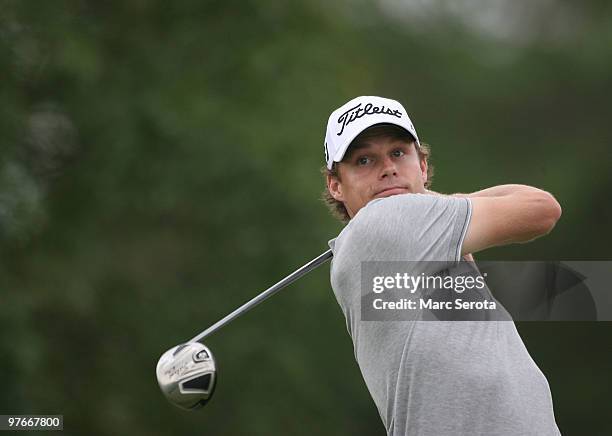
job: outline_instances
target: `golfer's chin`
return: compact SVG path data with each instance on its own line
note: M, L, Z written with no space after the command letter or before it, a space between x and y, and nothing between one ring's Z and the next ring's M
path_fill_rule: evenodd
M391 188L380 192L376 194L373 198L373 199L378 198L384 198L389 197L395 195L410 193L409 189L403 188Z

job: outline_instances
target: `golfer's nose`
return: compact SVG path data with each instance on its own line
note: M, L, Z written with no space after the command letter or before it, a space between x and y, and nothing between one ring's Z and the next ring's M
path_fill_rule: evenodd
M394 161L393 160L390 156L385 156L381 162L382 166L380 176L381 179L390 176L396 176L397 174L397 169Z

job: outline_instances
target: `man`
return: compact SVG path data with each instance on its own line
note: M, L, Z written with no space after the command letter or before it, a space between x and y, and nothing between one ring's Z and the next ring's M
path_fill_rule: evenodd
M501 185L470 194L440 195L428 190L433 172L428 165L429 147L421 143L404 107L396 101L378 97L364 96L353 99L332 113L328 122L325 142L327 202L347 225L330 244L334 254L331 269L332 288L347 320L347 328L353 340L357 362L389 435L560 435L554 417L551 395L547 380L531 358L512 321L424 321L417 318L406 322L361 320L362 265L369 261L420 261L444 266L437 274L452 276L472 258L471 254L493 247L514 243L526 243L551 231L561 214L560 206L551 194L532 187L521 185Z

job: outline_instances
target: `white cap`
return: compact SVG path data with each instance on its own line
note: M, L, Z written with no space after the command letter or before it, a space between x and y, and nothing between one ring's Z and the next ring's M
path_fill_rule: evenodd
M333 162L340 162L352 141L362 132L369 127L379 124L393 124L401 127L409 132L420 146L419 140L415 129L404 107L398 101L375 96L361 96L353 99L334 111L330 116L328 121L325 140L325 157L328 169L332 168Z

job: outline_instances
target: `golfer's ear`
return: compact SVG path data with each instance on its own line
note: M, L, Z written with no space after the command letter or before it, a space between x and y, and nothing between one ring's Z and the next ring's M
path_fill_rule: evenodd
M338 201L342 201L344 200L342 192L342 187L341 183L338 178L328 174L327 177L327 184L328 190L334 199Z
M424 158L422 159L421 160L420 167L421 167L423 183L425 184L427 182L428 172L428 166L427 162Z

